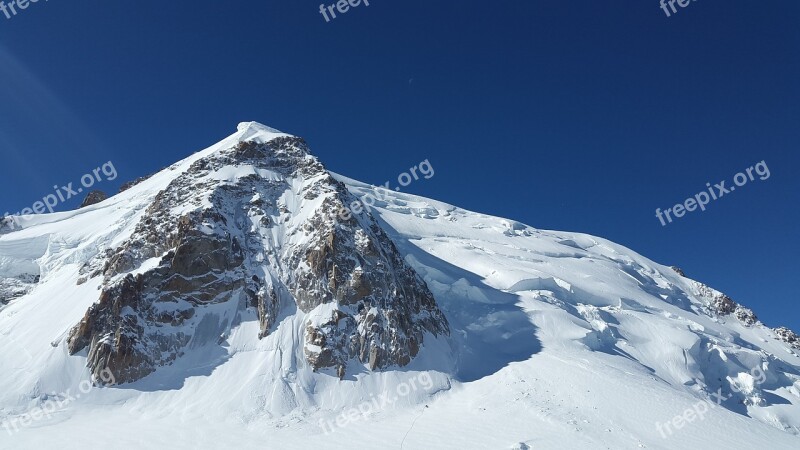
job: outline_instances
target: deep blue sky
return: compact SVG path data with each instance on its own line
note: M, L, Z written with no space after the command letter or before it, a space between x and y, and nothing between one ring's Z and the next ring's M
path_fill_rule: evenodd
M407 191L543 228L587 232L617 241L659 262L676 265L754 309L769 326L788 325L800 332L797 302L800 184L797 175L800 145L800 5L799 1L701 0L667 19L656 0L471 1L372 0L327 24L318 12L319 0L187 1L54 0L36 3L10 20L0 15L0 212L15 212L106 161L113 160L120 178L99 186L113 192L121 182L157 170L234 132L239 121L255 120L306 138L329 169L379 185L427 157L436 169L436 177L410 185ZM666 208L764 159L772 172L769 180L752 183L664 228L655 217L655 208Z

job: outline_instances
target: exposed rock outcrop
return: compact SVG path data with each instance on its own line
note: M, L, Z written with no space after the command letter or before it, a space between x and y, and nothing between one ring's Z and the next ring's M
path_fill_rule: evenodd
M715 316L728 316L732 315L743 324L747 326L752 326L759 322L753 311L732 300L729 296L697 281L691 281L694 287L698 296L706 302L707 314Z
M119 189L119 193L123 192L145 181L153 176L155 174L151 174L146 176L137 178L133 180L126 182L121 185Z
M99 190L95 190L90 192L85 198L80 206L82 208L96 204L101 202L107 199L108 195L104 192Z
M26 274L15 277L7 278L0 277L0 306L6 304L15 299L23 296L32 290L39 281L39 275Z
M20 218L15 216L5 216L0 219L0 235L12 232L17 230L21 228Z
M781 327L774 330L778 338L789 345L796 350L800 350L800 337L794 332L785 327Z

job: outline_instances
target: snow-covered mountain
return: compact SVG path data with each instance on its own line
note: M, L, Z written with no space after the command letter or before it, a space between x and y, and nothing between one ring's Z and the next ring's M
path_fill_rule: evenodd
M75 211L37 216L31 219L4 218L0 228L0 448L125 448L711 448L800 448L800 339L789 329L769 329L752 312L716 290L609 241L583 234L539 230L513 221L470 212L443 203L367 185L327 171L300 139L256 123L243 123L234 135L152 176L137 180L117 195ZM343 216L342 209L364 195L377 199L366 211Z

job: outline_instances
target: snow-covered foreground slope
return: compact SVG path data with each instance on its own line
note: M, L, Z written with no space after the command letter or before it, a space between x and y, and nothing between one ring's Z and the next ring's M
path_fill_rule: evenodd
M157 196L198 161L248 140L268 141L285 135L257 124L244 124L236 134L99 204L78 211L40 216L0 233L0 278L30 291L0 309L0 417L0 449L71 448L277 448L587 448L796 448L800 447L800 358L797 350L725 296L614 243L588 235L537 230L510 220L482 215L423 198L379 189L339 176L353 195L377 197L371 214L433 294L450 327L450 336L427 334L418 355L409 364L372 371L367 364L349 365L342 380L329 370L313 371L306 358L305 338L308 323L324 322L334 304L328 302L306 313L289 302L281 307L271 332L260 340L260 319L241 308L207 314L234 315L216 343L188 346L180 358L137 381L105 387L91 386L86 352L69 355L67 337L97 299L104 279L86 276L81 268L106 249L116 249L130 239ZM294 213L287 223L319 207L311 200L287 207Z

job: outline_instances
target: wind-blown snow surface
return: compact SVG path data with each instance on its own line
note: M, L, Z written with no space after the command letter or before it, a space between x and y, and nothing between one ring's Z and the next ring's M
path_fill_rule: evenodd
M38 216L15 231L0 236L0 278L41 277L32 291L0 309L0 419L9 430L0 430L0 449L77 448L282 448L588 448L800 448L800 357L769 328L713 312L703 286L622 246L588 235L537 230L516 222L475 213L424 198L378 189L337 175L357 197L369 193L378 199L372 211L409 263L424 278L452 327L450 338L426 339L419 356L404 368L380 372L352 371L341 381L330 373L313 373L303 359L303 333L309 317L295 309L283 310L274 333L258 341L258 322L249 320L230 329L217 355L198 350L136 383L79 391L80 382L89 379L85 355L68 356L64 337L98 298L99 277L77 286L79 268L99 252L124 242L158 192L199 158L249 139L268 140L285 134L254 123L242 125L233 136L172 166L117 196L79 211ZM58 410L20 425L20 418L52 403L57 400ZM686 413L682 426L667 425ZM713 392L726 398L718 407ZM700 418L685 411L705 411Z

